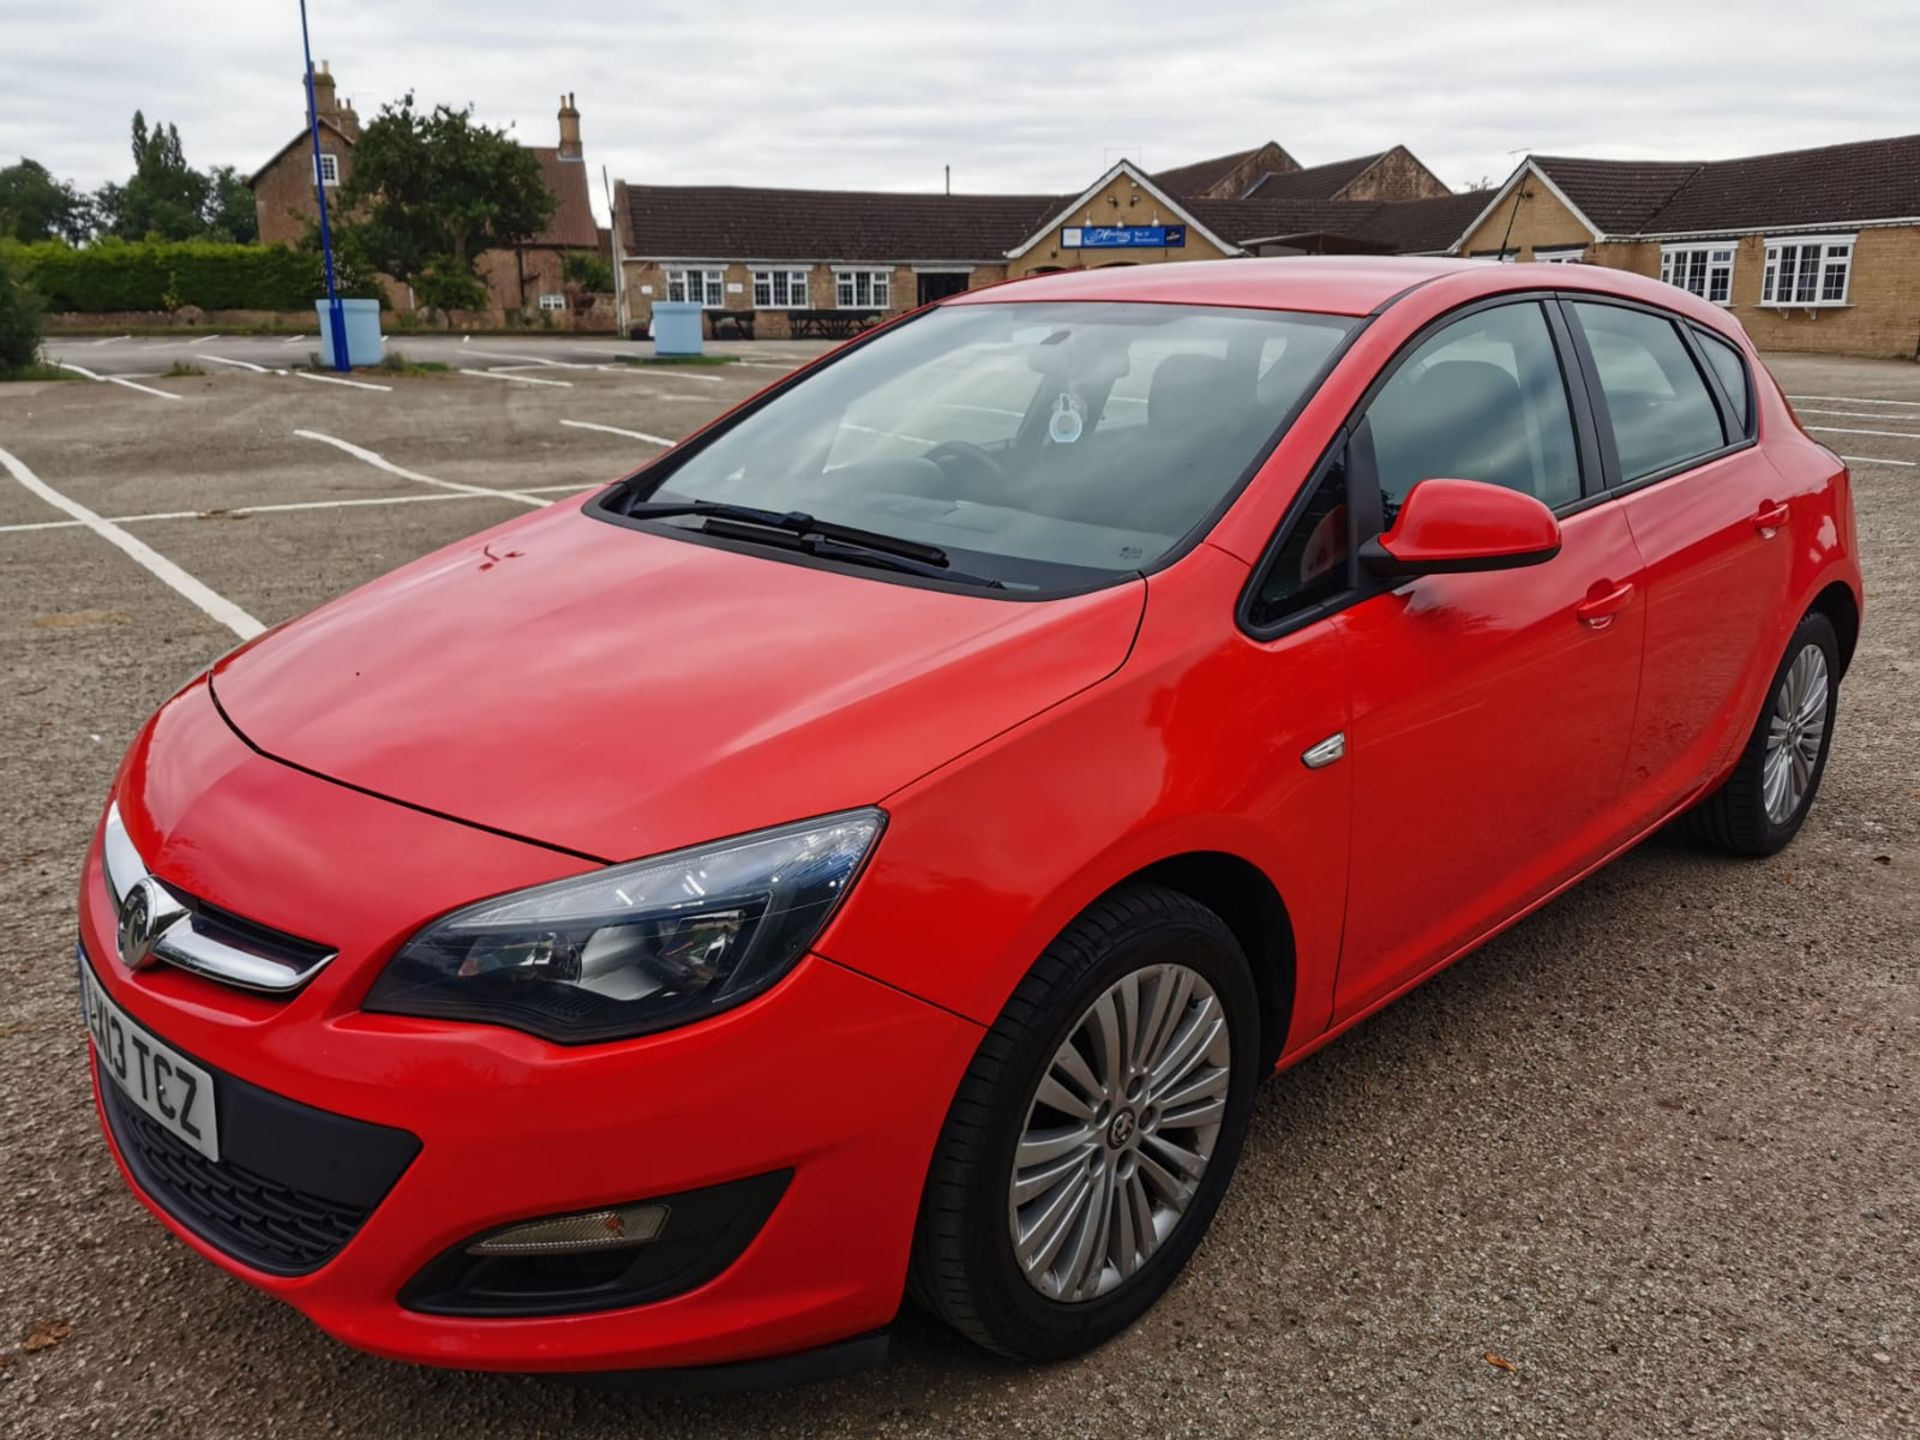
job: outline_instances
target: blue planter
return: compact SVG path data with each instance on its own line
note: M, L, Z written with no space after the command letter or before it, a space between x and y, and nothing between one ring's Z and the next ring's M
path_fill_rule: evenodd
M348 363L352 366L368 366L380 364L385 357L380 325L378 301L369 299L345 299L339 302L344 312ZM329 302L323 299L314 302L318 321L322 364L328 368L337 368Z

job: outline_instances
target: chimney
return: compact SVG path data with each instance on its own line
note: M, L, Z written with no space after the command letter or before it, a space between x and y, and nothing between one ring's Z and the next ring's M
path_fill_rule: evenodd
M558 149L559 157L564 160L584 160L579 113L575 106L573 93L569 92L561 97L561 107L558 113L560 143Z
M336 97L335 81L330 72L328 62L323 59L314 71L312 79L313 109L318 118L339 126L339 108ZM302 87L304 91L306 77L302 75Z

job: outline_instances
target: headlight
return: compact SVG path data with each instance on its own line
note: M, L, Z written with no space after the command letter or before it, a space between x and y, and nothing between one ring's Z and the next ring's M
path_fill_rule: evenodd
M689 1022L743 1001L769 986L806 951L848 889L886 822L882 811L866 808L560 880L477 903L437 920L402 946L367 996L367 1010L506 1025L565 1045L625 1038Z

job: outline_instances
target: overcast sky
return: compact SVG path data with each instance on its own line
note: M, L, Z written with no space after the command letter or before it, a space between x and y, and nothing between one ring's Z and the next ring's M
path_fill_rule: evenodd
M1722 157L1920 131L1920 9L1913 0L1750 0L1738 6L1661 3L1445 5L1419 0L1302 4L1216 0L1030 7L957 1L808 5L747 0L611 4L499 0L310 0L314 47L364 118L410 87L422 102L466 104L528 143L553 144L559 94L576 91L596 196L600 167L631 181L936 190L949 163L955 190L1054 193L1080 189L1123 153L1154 170L1276 139L1308 166L1405 143L1453 187L1506 176L1520 152L1687 159ZM0 0L0 166L26 154L87 188L127 175L130 112L177 123L190 163L254 170L302 125L300 35L295 0Z

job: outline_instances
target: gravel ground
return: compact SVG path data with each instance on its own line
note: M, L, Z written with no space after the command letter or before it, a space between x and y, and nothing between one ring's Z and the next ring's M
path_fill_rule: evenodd
M1134 1331L1079 1362L1029 1369L986 1358L909 1310L886 1369L783 1394L681 1400L602 1392L564 1381L426 1371L355 1354L172 1241L126 1192L95 1130L70 964L75 866L115 763L143 716L234 637L82 528L7 529L64 518L0 474L0 721L0 1433L23 1436L550 1436L1179 1434L1893 1437L1920 1434L1920 985L1920 392L1916 366L1781 356L1774 368L1855 467L1870 603L1821 799L1798 843L1773 861L1732 864L1660 836L1265 1089L1237 1183L1190 1272ZM698 373L524 370L565 386L434 375L369 393L244 372L141 382L185 397L171 402L103 383L0 386L0 442L53 487L108 516L190 511L128 528L267 624L522 507L401 478L294 430L333 434L420 476L502 490L593 485L653 451L648 441L560 424L568 419L673 438L777 372L731 366ZM335 508L246 512L320 500Z

